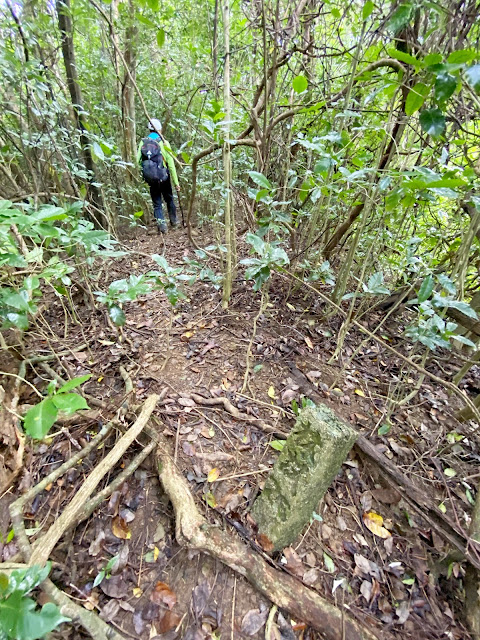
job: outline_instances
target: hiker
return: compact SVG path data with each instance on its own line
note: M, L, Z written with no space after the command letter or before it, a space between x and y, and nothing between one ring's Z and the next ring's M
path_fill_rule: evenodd
M170 223L173 229L178 226L172 188L172 179L178 193L180 188L173 157L173 153L169 144L162 136L162 125L159 119L153 118L148 124L150 134L140 142L137 154L137 161L141 165L143 177L149 186L158 232L164 234L168 231L162 208L162 196L167 206Z

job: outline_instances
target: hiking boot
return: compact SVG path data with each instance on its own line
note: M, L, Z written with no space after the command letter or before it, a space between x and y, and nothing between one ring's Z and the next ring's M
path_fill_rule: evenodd
M175 220L170 219L170 224L172 229L176 229L180 227L180 223L179 221L175 219Z
M163 221L157 221L157 228L158 234L166 234L167 232L167 226L165 222Z

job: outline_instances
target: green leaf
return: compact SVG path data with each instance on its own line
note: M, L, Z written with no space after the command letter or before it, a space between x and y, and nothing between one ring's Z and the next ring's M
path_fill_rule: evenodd
M151 28L157 28L155 24L150 20L144 16L138 13L136 15L137 20L141 23Z
M27 434L31 437L37 439L43 439L53 425L57 417L57 409L51 398L46 398L30 409L29 409L24 418L24 427Z
M405 63L416 66L422 64L418 59L411 55L402 51L398 50L394 48L388 50L389 55L393 58Z
M423 60L424 65L429 66L439 64L442 62L443 58L444 57L440 54L427 54Z
M372 0L367 0L364 5L363 7L362 14L362 18L364 21L367 20L370 15L371 15L373 11L375 6Z
M104 579L106 574L105 570L101 570L97 575L95 578L93 585L93 587L95 587L99 585L103 580Z
M418 302L421 303L425 302L430 296L433 291L435 282L433 277L430 273L423 281L418 294Z
M67 393L53 396L52 400L57 409L68 415L75 413L76 411L89 408L87 402L83 397L76 393Z
M333 573L335 572L335 566L333 561L331 557L325 552L324 551L323 556L325 567L328 572Z
M302 75L298 75L298 76L294 78L292 82L292 86L295 92L300 94L301 93L302 93L307 89L308 85L308 81L306 77Z
M427 109L421 112L419 120L422 128L425 132L433 137L437 137L443 134L446 127L445 118L442 113L438 108L430 108L432 109Z
M341 16L341 14L339 10L335 7L334 6L331 10L331 14L334 18L339 19Z
M327 172L334 164L334 160L330 157L332 156L321 156L315 164L314 171L316 174L324 172Z
M44 581L49 574L51 569L51 563L47 562L44 568L38 565L34 565L26 569L15 570L10 574L8 587L3 596L6 596L16 591L22 595L26 595L42 582Z
M408 25L411 19L414 12L413 5L407 2L399 6L389 21L387 25L388 29L395 35L401 30Z
M480 64L471 66L467 69L465 73L467 77L469 83L474 89L476 93L480 94Z
M96 158L100 160L104 160L105 158L104 152L102 148L98 142L94 141L92 146L92 150L93 154Z
M108 310L109 316L116 326L122 326L126 323L126 318L125 314L121 308L113 304Z
M85 374L87 375L77 377L70 380L61 387L59 389L57 393L59 394L68 392L84 383L85 382L90 379L92 374Z
M456 472L454 469L450 468L445 468L444 471L445 476L451 478L456 476Z
M386 423L382 425L381 426L378 430L378 435L381 436L386 435L390 432L391 428L391 425Z
M162 28L157 31L156 38L159 48L162 48L165 42L165 32L163 28Z
M406 115L411 116L423 106L424 102L430 91L430 87L422 83L417 83L409 92L407 96L405 107L405 111Z
M476 311L468 304L466 302L460 301L448 300L444 300L443 306L456 309L469 317L476 319L478 318Z
M470 48L465 50L458 50L451 53L447 59L447 63L452 64L461 64L472 61L478 57L478 53Z
M439 103L444 103L451 97L455 90L457 85L457 78L451 74L447 72L442 72L437 75L435 83L435 97Z
M269 443L272 448L278 451L282 451L285 445L285 441L274 440Z
M159 11L159 0L147 0L147 3L149 7L152 11L157 12Z
M63 622L71 621L70 619L62 616L57 606L52 603L46 603L41 610L36 610L36 603L30 598L23 597L20 592L14 592L6 601L0 602L0 628L7 636L16 640L38 640L55 629Z
M249 171L248 174L255 184L266 189L272 190L272 186L271 184L265 176L261 173L254 171Z

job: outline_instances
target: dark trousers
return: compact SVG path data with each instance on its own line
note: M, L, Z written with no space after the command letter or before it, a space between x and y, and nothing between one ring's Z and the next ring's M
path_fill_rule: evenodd
M165 182L155 185L150 186L150 192L152 200L154 212L154 216L157 221L164 221L164 217L162 207L162 196L165 201L171 224L176 224L176 208L174 202L171 181L169 177Z

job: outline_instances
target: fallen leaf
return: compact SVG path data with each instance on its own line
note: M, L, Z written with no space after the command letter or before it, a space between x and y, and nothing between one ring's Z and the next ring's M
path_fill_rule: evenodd
M355 394L356 394L361 397L365 397L365 393L360 389L355 389Z
M132 592L135 598L140 598L143 594L143 590L139 587L135 587Z
M111 622L115 618L119 611L120 607L119 603L116 600L112 599L107 602L107 603L102 609L100 613L100 617L107 622Z
M267 393L268 395L271 399L275 399L275 390L272 384L269 388Z
M181 620L181 616L175 612L171 611L172 610L167 610L159 622L158 631L159 634L164 634L178 626Z
M157 525L153 538L153 542L156 543L163 539L165 536L165 530L164 526L160 521Z
M193 399L185 397L180 397L177 401L178 404L185 407L195 407L196 405L195 401Z
M328 572L333 573L335 572L335 566L332 558L325 552L324 551L323 555L325 567Z
M307 335L306 337L305 335L304 340L310 350L313 350L314 348L314 346L311 340Z
M265 623L267 619L269 611L266 606L262 612L258 609L253 609L247 612L243 618L242 623L241 630L245 635L250 636L254 636L261 630Z
M189 442L185 441L182 444L182 448L185 454L190 457L195 456L196 452L195 448L189 443Z
M385 539L391 537L392 534L383 526L383 517L375 512L368 512L363 514L363 521L366 527L375 535L381 538Z
M264 534L259 534L257 537L257 541L262 548L268 553L272 552L274 547L273 542Z
M312 586L318 582L320 575L319 571L315 568L311 568L304 573L303 578L303 582L308 586Z
M115 598L124 598L128 592L128 588L126 583L123 578L123 574L119 574L113 576L108 579L105 579L101 582L100 587L104 594L110 597Z
M383 581L379 566L375 563L369 560L364 556L355 552L354 557L356 567L355 572L357 575L372 576L379 582L383 582Z
M98 554L102 548L102 544L105 539L105 533L102 529L98 534L95 540L94 540L90 543L89 550L89 555L96 557Z
M180 336L180 340L183 342L189 342L192 337L194 336L195 332L193 331L187 331Z
M286 566L290 571L290 572L299 577L303 576L305 569L304 565L297 552L291 547L288 547L283 550L283 554L286 560Z
M363 596L368 604L369 604L371 599L372 593L372 584L369 580L364 580L361 585L360 590L360 592Z
M127 524L124 519L120 516L115 516L112 521L112 532L116 538L127 540L131 538L131 532Z
M218 468L212 468L208 474L207 478L207 482L212 483L216 481L220 475L220 472Z
M215 497L212 492L209 491L205 496L204 496L207 503L211 508L216 508L217 504Z
M177 602L177 598L175 594L166 583L158 581L156 584L150 596L150 600L154 603L158 605L166 605L171 611Z
M205 426L201 429L200 433L204 438L209 439L213 438L215 434L215 431L213 427L209 427Z
M407 601L402 601L398 607L396 609L396 614L399 620L398 619L399 624L404 624L407 620L410 615L411 611L409 605Z

